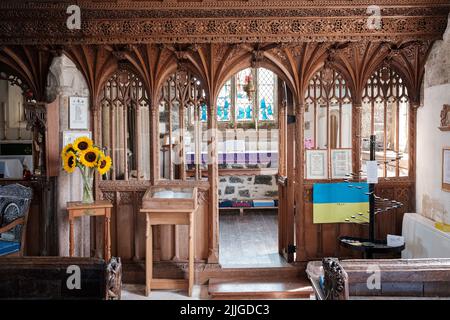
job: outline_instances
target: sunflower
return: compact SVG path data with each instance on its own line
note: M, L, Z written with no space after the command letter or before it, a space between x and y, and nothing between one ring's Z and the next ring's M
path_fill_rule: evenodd
M111 157L103 155L101 155L98 161L98 170L101 175L103 175L107 173L110 170L112 163Z
M64 166L64 170L69 173L73 173L76 167L76 155L71 151L70 151L65 154L63 158Z
M71 152L75 152L75 151L72 144L67 144L63 149L61 153L61 157L64 158L69 151Z
M85 150L80 152L79 156L81 164L87 167L92 168L96 166L98 158L99 158L99 153L98 149L93 147L89 147L89 148Z
M93 141L87 137L78 137L73 144L73 148L78 152L84 151L92 147L93 145Z

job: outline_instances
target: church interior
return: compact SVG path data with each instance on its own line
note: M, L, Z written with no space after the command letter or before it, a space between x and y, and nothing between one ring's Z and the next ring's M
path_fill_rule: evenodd
M0 299L226 299L291 299L324 300L378 299L450 299L450 4L448 0L132 0L26 1L2 0L0 4Z

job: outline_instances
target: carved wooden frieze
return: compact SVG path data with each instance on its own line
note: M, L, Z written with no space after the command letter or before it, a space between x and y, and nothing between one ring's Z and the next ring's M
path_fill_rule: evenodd
M442 0L420 1L398 0L380 8L381 28L373 30L367 22L371 14L366 11L371 4L367 1L352 1L351 6L345 1L300 1L209 1L193 2L127 1L78 1L81 11L81 29L70 30L66 27L68 2L47 2L29 1L25 4L17 1L6 0L0 3L0 43L11 44L17 43L24 44L44 43L49 44L85 43L161 43L286 42L311 41L355 41L367 38L374 40L436 39L440 38L447 25L448 3ZM381 7L383 1L377 1Z

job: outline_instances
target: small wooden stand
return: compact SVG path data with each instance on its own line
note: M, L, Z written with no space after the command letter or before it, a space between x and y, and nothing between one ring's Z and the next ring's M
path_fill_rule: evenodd
M189 296L192 296L192 291L194 280L194 215L197 208L197 189L192 190L192 198L188 199L182 199L152 198L151 191L145 194L143 200L144 208L140 211L146 214L146 290L145 294L148 296L152 289L176 289L187 290ZM188 269L188 279L157 279L153 278L153 242L152 225L189 225L189 246Z
M110 201L104 200L100 200L90 204L85 204L81 202L67 202L67 208L69 216L70 233L69 244L69 253L72 258L74 254L74 219L78 217L89 216L104 216L105 221L104 226L104 260L108 262L110 260L111 256L110 224L111 216L111 209L113 206Z

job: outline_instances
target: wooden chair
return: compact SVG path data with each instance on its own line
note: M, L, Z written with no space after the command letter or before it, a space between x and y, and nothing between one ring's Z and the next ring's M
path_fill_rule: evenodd
M32 189L18 184L13 184L0 187L0 256L23 256L25 248L26 230L27 221L29 208L32 197Z

